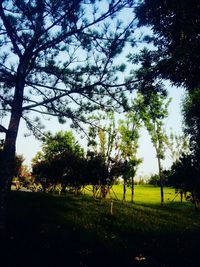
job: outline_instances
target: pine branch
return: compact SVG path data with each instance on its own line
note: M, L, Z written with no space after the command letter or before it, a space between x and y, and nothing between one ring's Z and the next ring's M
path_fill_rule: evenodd
M8 130L4 127L5 126L0 125L0 132L8 133L7 132Z
M20 38L19 37L12 27L7 18L4 12L4 10L2 4L3 1L1 1L0 6L0 15L4 24L5 27L8 35L13 45L14 50L20 59L22 56L22 54L20 49L17 44L16 39L21 42Z

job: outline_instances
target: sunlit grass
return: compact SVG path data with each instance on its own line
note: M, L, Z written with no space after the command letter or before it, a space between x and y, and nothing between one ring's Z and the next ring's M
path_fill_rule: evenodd
M160 188L158 187L153 186L149 185L135 185L134 190L134 202L138 204L153 204L160 203ZM175 189L167 187L164 187L164 200L166 204L168 204L174 202L180 202L180 197L175 191ZM123 186L121 185L114 185L107 196L107 199L122 200L123 198ZM130 187L127 187L126 194L126 201L131 201L131 191ZM84 191L85 194L92 195L92 188L91 186L87 186Z

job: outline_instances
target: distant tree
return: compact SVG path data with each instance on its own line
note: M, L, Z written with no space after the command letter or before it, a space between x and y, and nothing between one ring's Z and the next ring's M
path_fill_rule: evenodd
M105 160L105 156L104 158L101 153L96 152L92 151L88 151L86 157L87 160L86 177L87 182L93 186L93 196L95 199L99 190L102 198L105 198L112 182L109 178L108 167Z
M84 154L83 150L75 139L71 131L65 132L60 131L54 135L48 134L43 140L42 151L38 153L34 159L32 164L33 174L36 178L35 179L42 184L44 192L51 185L55 185L59 182L62 186L62 191L64 192L67 185L74 186L77 191L78 186L81 185L80 179L83 179L83 175L84 173L83 168Z
M31 170L30 170L29 166L23 163L21 166L20 170L20 174L18 175L19 183L24 187L30 189L32 186L33 188L34 180L31 174Z
M143 185L147 184L147 181L145 177L139 177L138 179L134 181L135 185ZM129 186L129 185L128 184L128 186Z
M119 135L118 148L122 162L124 163L123 166L122 176L124 181L123 192L123 200L127 199L126 198L126 188L127 182L131 184L131 202L135 201L134 200L134 179L137 169L138 165L142 162L137 156L138 147L139 131L141 125L140 120L138 113L134 110L133 106L133 111L129 111L125 116L125 120L120 120L119 123L118 131ZM130 182L131 179L131 183Z
M142 94L138 94L137 104L140 111L140 115L144 123L144 124L150 135L152 143L155 149L158 163L159 175L160 179L161 201L161 206L163 206L164 202L163 180L162 167L161 160L163 160L165 156L166 145L168 141L168 139L164 129L164 119L167 118L168 114L168 106L170 102L170 99L167 99L167 97L161 94L157 93L153 93L150 95L150 99L148 104L147 106L145 102L145 98Z
M170 156L173 162L174 163L178 161L180 161L179 160L183 154L188 154L190 150L189 139L186 135L178 135L171 132L168 137L167 144L167 146L170 152Z
M119 163L116 155L115 154L115 142L117 129L116 129L114 112L111 110L103 116L99 114L95 116L95 119L98 120L98 127L90 127L90 132L89 147L91 147L97 156L104 162L104 166L107 168L107 172L103 171L103 175L107 174L107 177L102 176L102 178L99 178L98 186L94 185L97 191L100 187L102 197L105 198L111 188L113 184L115 179L116 179L121 175L119 174L120 170Z
M15 169L14 176L12 182L12 183L16 185L16 189L20 189L22 186L26 187L30 182L31 184L31 173L27 165L24 164L24 160L25 160L23 156L21 155L16 155L15 160Z
M54 135L49 133L42 139L43 143L42 144L42 149L41 153L39 152L40 157L42 156L47 160L56 156L62 155L63 152L72 152L75 154L79 155L83 155L84 154L84 150L83 149L79 144L77 140L76 140L72 131L60 131L54 134Z
M148 180L148 184L156 186L160 186L160 176L157 174L153 174L153 176L152 174Z
M60 122L64 122L64 118L72 119L73 125L77 126L86 121L85 114L99 108L106 108L112 105L110 99L116 99L115 103L121 104L125 102L122 90L117 85L116 71L124 71L124 66L114 66L113 59L121 52L133 26L133 20L125 25L117 19L117 14L124 8L132 8L133 0L123 1L114 0L104 2L92 0L71 0L67 1L55 0L36 0L32 1L18 0L1 0L0 5L0 76L1 92L0 103L1 117L9 117L8 128L1 124L0 131L5 134L3 150L4 155L0 165L0 228L4 233L7 197L9 192L14 171L14 163L16 142L21 117L25 120L28 127L36 136L40 135L41 126L40 115L46 116L50 115L58 117ZM33 113L39 115L34 117Z
M189 92L186 96L183 105L183 114L185 122L185 134L190 137L190 147L193 157L195 157L195 161L197 162L199 171L200 171L200 88L199 88L192 92ZM200 172L197 174L199 178L200 176Z

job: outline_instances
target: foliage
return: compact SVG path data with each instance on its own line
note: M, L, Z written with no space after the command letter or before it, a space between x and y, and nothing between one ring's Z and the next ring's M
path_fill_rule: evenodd
M132 193L132 202L134 199L134 180L138 166L142 161L141 159L137 157L138 145L139 134L139 130L141 126L140 119L138 112L133 107L132 110L127 113L124 120L120 120L118 130L119 134L118 147L120 158L123 164L122 173L122 177L124 180L124 194L123 198L125 201L126 195L126 186L127 184L131 185Z
M62 132L64 131L60 131L52 135L53 134L48 134L43 138L42 149L43 157L48 160L52 158L53 157L58 156L67 151L70 152L74 153L72 154L83 156L84 154L83 148L81 148L81 147L76 140L72 132L73 131L68 131Z
M172 186L179 190L181 190L186 193L189 192L190 194L190 198L195 204L197 208L200 200L200 183L199 174L200 172L199 163L193 155L183 155L180 159L179 161L175 162L172 166L168 176L168 185Z
M118 179L121 175L123 171L124 167L123 162L121 162L117 154L116 146L117 138L117 130L115 120L115 115L112 109L103 116L100 114L90 117L98 121L98 127L90 127L89 132L89 140L88 144L91 151L89 151L90 154L95 155L96 159L102 160L102 166L104 166L102 170L103 172L101 175L97 174L96 175L98 178L98 184L95 178L96 184L92 183L95 187L93 187L94 197L100 188L102 198L103 197L104 199L109 192L112 186L116 179ZM99 169L95 167L98 173Z
M85 156L83 150L75 139L71 131L69 132L64 132L60 131L54 135L48 135L44 138L41 152L38 152L33 161L32 167L35 178L35 182L41 184L45 193L51 187L53 186L52 190L55 190L56 185L60 184L62 188L62 192L65 192L66 187L73 187L76 193L83 186L90 184L94 186L110 186L114 181L114 177L118 177L116 165L112 161L112 167L110 162L106 161L106 156L102 150L99 152L89 150ZM102 132L100 136L104 136ZM100 149L102 149L102 145L100 145Z
M108 171L108 167L105 160L105 157L100 153L89 151L87 153L87 173L86 175L88 184L91 184L95 186L108 185L110 185L112 182Z
M148 180L147 182L149 185L158 186L160 187L160 176L157 174L152 174ZM162 180L164 187L167 186L172 186L169 183L168 178L169 180L169 173L172 173L168 170L162 170Z
M185 121L185 133L190 136L190 147L193 154L199 162L200 165L200 116L200 90L198 87L195 91L191 92L189 92L185 98L183 105L183 114Z
M52 184L54 185L60 183L64 192L67 185L75 186L76 184L80 184L80 180L84 178L84 165L85 163L83 150L73 136L72 132L64 132L60 131L54 135L49 134L44 138L42 148L42 152L39 152L33 160L32 169L33 167L33 174L36 178L36 182L40 182L43 186L44 190Z
M168 139L166 134L164 130L164 120L168 115L168 107L171 100L172 99L167 99L167 96L166 96L161 93L157 92L153 92L149 95L150 97L147 105L146 100L145 102L146 97L140 93L139 93L137 98L136 101L136 107L139 109L141 118L144 123L144 124L150 135L152 143L155 149L158 162L159 175L160 179L161 199L161 205L163 205L164 201L164 194L163 189L164 181L162 170L161 160L163 160L165 156L165 152L167 143L168 143Z
M142 120L150 135L152 143L156 151L157 158L164 159L164 154L166 147L167 139L168 141L167 136L164 131L164 120L168 115L168 107L171 100L161 94L157 93L157 94L152 92L150 99L150 104L146 105L144 96L142 94L138 94L138 97L136 105L137 105L139 110L140 110L140 115Z
M173 162L174 163L178 161L179 161L180 157L184 154L189 154L190 150L189 140L188 136L184 135L178 135L171 132L169 136L168 135L167 146L170 151L170 155Z
M200 43L200 39L199 35L200 31L200 19L199 15L200 11L200 5L198 0L184 0L177 2L170 0L163 0L159 1L149 0L142 0L139 4L136 10L136 15L139 21L138 26L148 26L152 29L153 35L145 36L146 41L152 41L154 45L154 49L151 53L153 57L156 76L161 75L163 78L171 80L176 85L182 85L189 89L198 88L200 83L200 71L199 67L200 57L200 52L198 48Z
M153 174L153 176L152 174L148 180L148 184L156 186L160 186L160 178L158 174Z

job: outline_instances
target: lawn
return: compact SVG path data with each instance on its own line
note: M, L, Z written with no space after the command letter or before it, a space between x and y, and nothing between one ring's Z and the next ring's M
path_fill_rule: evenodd
M200 212L194 210L194 206L189 203L172 202L168 201L164 208L160 208L159 203L159 189L151 187L141 187L137 186L135 194L135 203L125 202L114 200L113 213L111 217L110 212L111 199L95 200L88 195L76 196L69 194L65 196L56 196L39 193L17 192L12 192L9 207L9 228L7 239L1 249L2 255L7 259L7 265L2 266L57 266L61 265L66 266L147 266L197 266L195 262L198 258L200 234ZM114 188L116 194L120 199L120 186ZM171 189L165 189L169 194ZM168 195L173 198L175 196L170 194Z
M153 186L149 185L135 185L135 189L134 190L135 194L134 198L134 202L138 204L158 204L160 201L160 188L158 187ZM167 187L164 188L164 192L165 204L169 204L173 202L180 202L180 197L179 195L175 193L175 189ZM108 194L107 198L111 198L115 200L122 200L123 194L123 186L121 185L114 185L110 191L110 194ZM126 197L126 201L130 201L131 199L131 191L130 187L127 187ZM85 194L92 195L92 188L91 186L87 186L84 192Z

